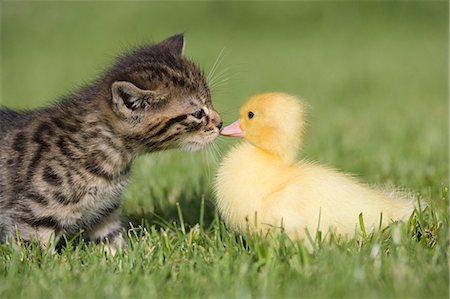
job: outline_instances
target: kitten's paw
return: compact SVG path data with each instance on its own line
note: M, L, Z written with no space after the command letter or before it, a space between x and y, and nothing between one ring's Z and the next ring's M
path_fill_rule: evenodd
M126 246L122 233L120 233L120 234L116 236L111 240L107 239L102 242L104 247L105 252L109 255L114 256L117 252L121 252L125 250Z

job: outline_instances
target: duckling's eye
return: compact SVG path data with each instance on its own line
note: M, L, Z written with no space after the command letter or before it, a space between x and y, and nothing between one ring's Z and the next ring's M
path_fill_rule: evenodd
M203 109L201 109L191 114L193 116L198 119L201 119L203 117L204 113Z
M248 111L248 118L251 119L254 117L254 113L250 111L249 113Z

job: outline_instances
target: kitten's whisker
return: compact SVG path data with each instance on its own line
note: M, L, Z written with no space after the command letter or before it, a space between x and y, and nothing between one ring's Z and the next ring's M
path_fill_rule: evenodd
M213 174L212 172L213 172L210 161L211 161L211 159L207 159L207 166L208 174L208 178L212 178ZM210 158L211 157L215 162L215 158L210 145L209 144L206 148L206 152Z
M221 158L222 157L224 156L224 148L227 147L227 142L223 139L216 139L216 143L215 146L216 150Z
M209 83L211 79L212 79L215 72L219 64L222 62L223 58L223 53L225 49L225 47L219 52L218 56L215 61L208 75L207 76L207 80Z
M202 149L202 153L201 153L203 165L202 165L203 170L206 174L208 178L209 178L211 174L210 170L208 166L207 155L207 151L208 146L205 146L204 148L204 152Z
M214 82L210 84L211 89L215 89L220 86L225 82L231 81L232 78L230 77L225 74L217 78Z
M220 156L221 158L222 154L219 149L217 144L216 143L212 143L211 146L211 150L214 160L215 164L218 165L220 161Z
M218 153L216 146L215 142L214 144L213 142L211 145L211 150L212 156L214 160L216 166L218 164L220 159Z
M218 156L220 159L224 156L224 152L221 147L220 148L218 144L215 144L215 148L216 152L218 155Z
M211 156L214 164L215 162L215 158L213 153L212 150L211 146L208 146L208 152L210 156L210 158ZM210 174L209 176L210 178L214 176L213 171L213 170L210 163L208 163L208 166Z
M229 80L230 79L223 79L222 81L218 82L211 86L211 88L215 88L214 89L219 87L226 86L228 84Z
M217 87L221 85L222 85L222 83L230 81L230 78L224 78L219 81L213 82L215 83L210 86L213 88Z
M232 79L232 75L231 68L227 68L224 70L219 72L213 77L209 83L211 89L215 89L217 87L217 83L221 82L224 79Z
M219 72L215 76L212 81L214 81L221 77L221 76L228 75L232 69L232 66L231 68L230 66L225 68Z
M211 144L211 146L209 148L209 152L213 161L214 164L217 164L217 158L215 154L213 144Z
M225 69L218 73L217 74L216 76L209 81L210 82L210 86L212 86L216 85L217 82L224 78L228 78L232 77L230 75L231 68L229 67Z

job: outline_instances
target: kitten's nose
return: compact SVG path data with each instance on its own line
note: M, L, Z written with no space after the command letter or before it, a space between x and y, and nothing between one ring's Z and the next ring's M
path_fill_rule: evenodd
M223 123L219 114L213 109L212 108L211 115L211 119L214 125L220 130L222 128L223 124Z

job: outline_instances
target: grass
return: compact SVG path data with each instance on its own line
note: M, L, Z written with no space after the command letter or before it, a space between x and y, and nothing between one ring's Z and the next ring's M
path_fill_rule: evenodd
M56 255L32 247L13 250L9 245L0 245L0 298L41 298L244 297L368 298L448 298L449 240L448 189L449 185L448 110L448 2L442 2L272 2L191 2L187 3L159 2L23 2L1 2L1 84L0 105L27 109L51 104L57 97L93 78L112 61L114 55L131 45L151 40L158 40L178 32L186 32L188 57L193 57L208 73L222 49L221 62L215 75L217 85L213 92L213 102L227 124L235 119L240 105L246 97L262 91L277 90L303 96L309 104L309 128L301 156L358 175L360 179L378 185L395 185L411 191L432 203L427 210L418 213L407 223L394 224L384 231L348 240L316 240L315 251L309 252L303 243L289 241L283 234L268 240L233 234L217 216L211 184L218 161L234 141L220 139L217 143L220 152L191 154L174 151L141 157L134 165L132 179L124 197L124 218L128 247L127 252L108 258L98 246L78 244L74 239Z
M144 223L141 227L128 229L128 252L107 258L99 246L88 245L66 246L60 254L53 254L33 248L23 248L16 251L6 246L2 246L0 258L4 280L0 289L3 298L86 298L209 297L267 297L271 298L292 297L370 298L384 296L396 298L445 298L446 282L448 277L446 253L447 243L439 241L447 239L448 214L440 215L430 209L412 218L408 224L396 224L383 231L346 242L339 242L335 240L317 242L315 251L309 252L302 242L292 242L283 235L267 241L257 237L237 236L231 233L216 216L209 227L198 225L186 230L183 223L167 225L164 229Z

